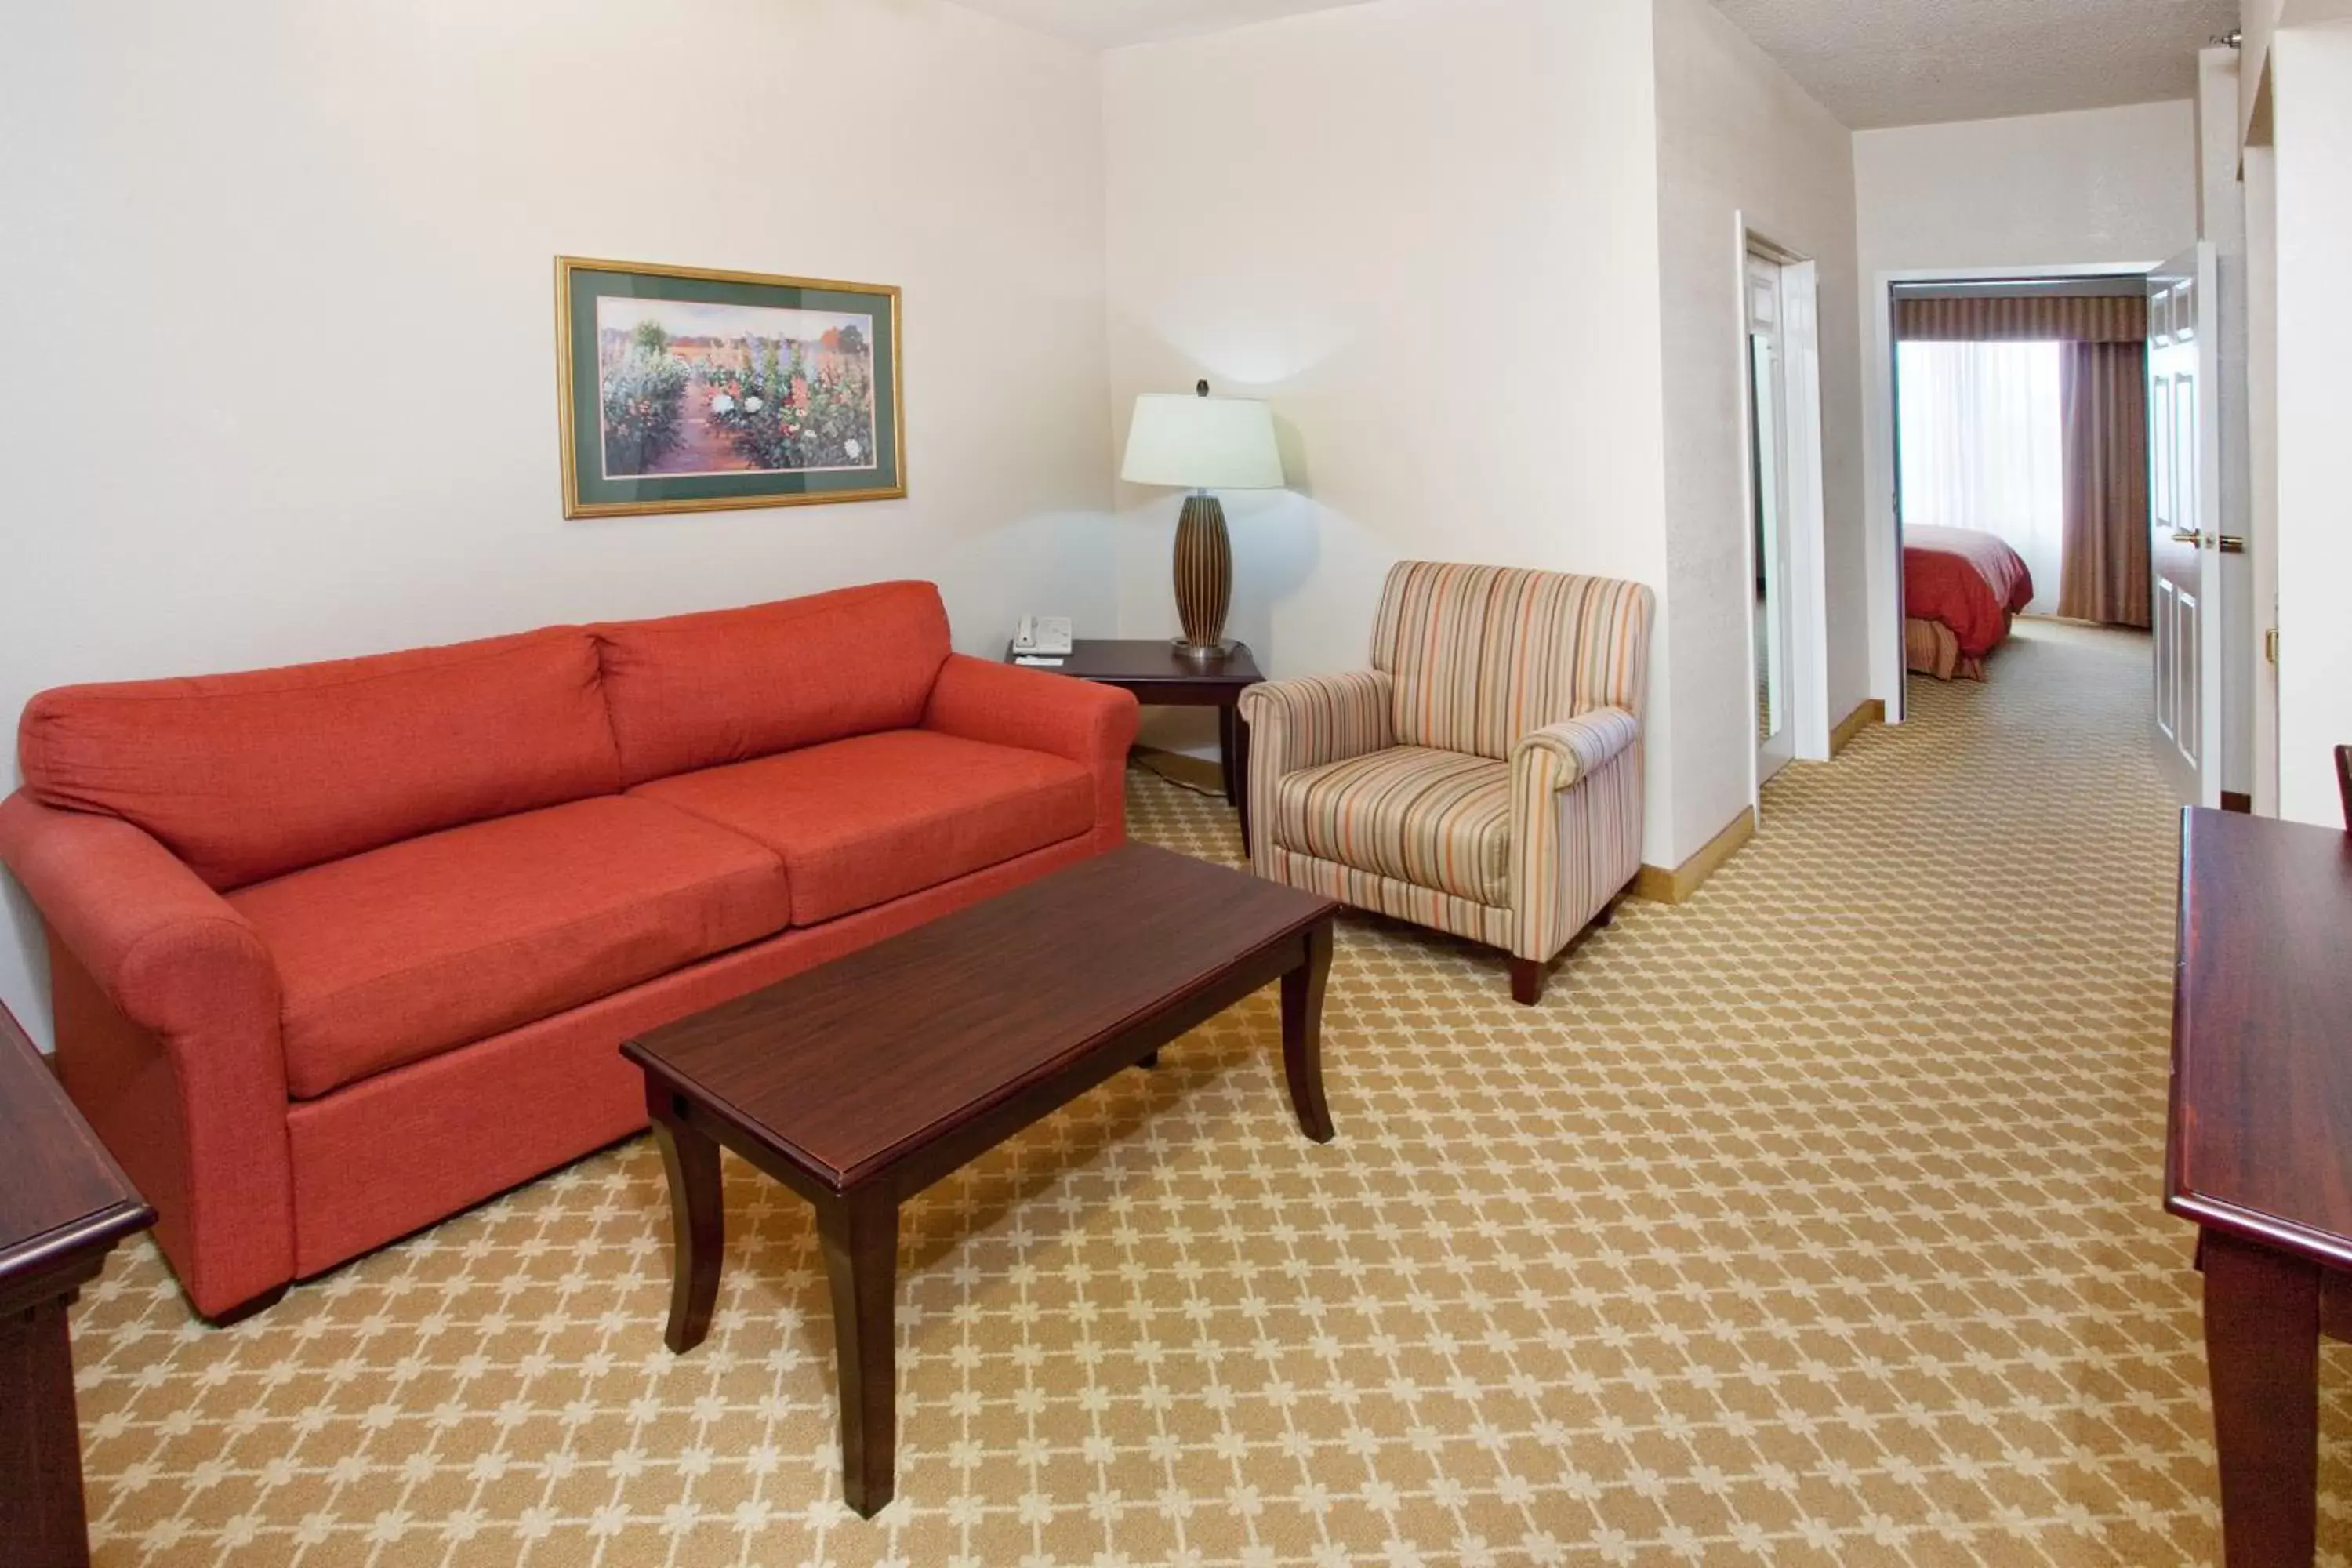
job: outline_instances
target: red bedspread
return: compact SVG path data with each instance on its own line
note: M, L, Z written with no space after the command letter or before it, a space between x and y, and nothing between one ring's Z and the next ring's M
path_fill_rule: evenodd
M1967 530L1921 526L1904 529L1906 616L1940 621L1951 628L1964 655L1979 658L1997 646L2008 633L2010 615L2023 609L2035 592L2023 559L1994 534Z

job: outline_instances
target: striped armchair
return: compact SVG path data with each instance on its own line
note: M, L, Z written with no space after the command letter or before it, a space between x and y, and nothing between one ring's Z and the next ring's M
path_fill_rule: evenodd
M1370 671L1262 683L1243 692L1239 707L1250 731L1254 869L1262 877L1508 950L1515 1000L1537 1003L1550 963L1588 922L1605 922L1639 868L1643 819L1641 724L1653 595L1639 583L1518 569L1406 562L1390 571L1374 631Z

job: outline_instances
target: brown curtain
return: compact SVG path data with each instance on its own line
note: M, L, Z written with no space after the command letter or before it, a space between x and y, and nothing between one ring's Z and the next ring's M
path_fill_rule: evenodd
M2010 341L2140 342L2147 336L2147 309L2144 296L2106 296L1999 295L1995 296L1897 296L1895 315L1895 336L1902 341Z
M2063 457L2063 540L2058 613L2063 616L2142 628L2150 624L2149 498L2144 342L2073 342L2061 344L2061 402Z

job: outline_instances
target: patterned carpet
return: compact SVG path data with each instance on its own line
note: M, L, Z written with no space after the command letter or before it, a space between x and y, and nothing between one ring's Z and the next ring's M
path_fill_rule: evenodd
M1914 682L1915 722L1865 732L1835 764L1790 766L1768 790L1762 833L1687 906L1632 905L1563 967L1540 1010L1512 1006L1498 956L1386 921L1344 924L1326 1021L1334 1145L1307 1144L1289 1121L1268 992L930 1192L908 1210L901 1265L899 1500L870 1524L840 1506L829 1310L806 1208L730 1162L729 1268L710 1342L683 1359L662 1349L669 1247L664 1184L652 1144L638 1139L338 1272L231 1331L194 1325L152 1251L130 1248L86 1296L77 1325L100 1564L838 1564L2156 1563L2211 1560L2217 1516L2189 1228L2159 1214L2174 825L2141 736L2146 640L2027 622L1984 684ZM1136 832L1199 855L1237 856L1223 805L1138 773ZM2323 1536L2345 1561L2345 1363L2331 1355Z

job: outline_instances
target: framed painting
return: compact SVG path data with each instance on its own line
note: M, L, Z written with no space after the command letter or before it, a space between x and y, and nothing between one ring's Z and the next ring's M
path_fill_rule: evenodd
M906 495L899 345L899 290L895 287L561 257L555 265L564 516L570 518L879 500Z

